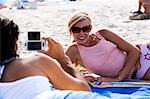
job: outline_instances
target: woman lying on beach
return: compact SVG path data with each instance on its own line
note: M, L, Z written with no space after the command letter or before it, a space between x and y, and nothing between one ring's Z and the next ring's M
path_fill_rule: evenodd
M137 20L150 19L150 0L139 0L138 5L138 11L132 13L134 14L128 18L132 20ZM144 9L144 13L142 12L141 11L142 6Z
M97 79L100 81L121 81L125 79L129 79L133 78L138 79L150 80L150 44L148 45L140 45L140 50L136 47L127 42L114 33L110 31L105 29L99 30L95 33L90 33L92 28L92 25L91 20L88 14L83 12L80 12L71 17L71 18L68 23L68 30L73 43L67 48L66 53L70 58L72 62L73 63L77 66L79 63L82 67L83 65L87 70L101 76Z
M62 96L63 96L67 99L73 95L75 95L82 97L91 97L89 96L98 97L95 93L89 92L91 90L85 79L80 74L75 68L68 57L65 54L62 46L51 38L47 38L44 40L47 40L49 49L46 51L41 51L44 53L41 53L31 56L23 58L19 58L18 54L17 53L18 46L17 46L19 31L18 26L12 21L6 18L0 17L0 27L1 31L0 33L1 37L0 50L1 48L0 55L0 99L32 99L40 94L44 93L45 92L49 92L48 97L49 95L49 98L45 98L41 97L43 99L56 99L56 97L63 98ZM59 91L55 92L54 89L65 90L70 90L75 91L75 93L70 91L65 92L63 91ZM81 93L76 91L85 91ZM52 97L54 96L55 98ZM36 98L39 99L41 98Z

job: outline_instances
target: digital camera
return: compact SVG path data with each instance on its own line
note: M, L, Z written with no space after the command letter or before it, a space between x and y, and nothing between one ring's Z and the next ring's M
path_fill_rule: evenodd
M45 41L41 39L40 34L40 32L38 31L32 31L28 32L28 39L26 43L27 50L44 50L46 45Z

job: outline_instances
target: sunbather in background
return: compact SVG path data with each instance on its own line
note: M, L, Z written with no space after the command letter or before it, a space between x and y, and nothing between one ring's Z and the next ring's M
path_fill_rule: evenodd
M138 11L132 13L134 14L128 18L132 20L137 20L150 19L150 0L139 0L138 5ZM142 7L144 8L144 12L141 11Z

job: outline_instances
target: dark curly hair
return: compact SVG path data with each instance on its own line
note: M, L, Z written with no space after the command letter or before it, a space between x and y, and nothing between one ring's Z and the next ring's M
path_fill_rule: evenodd
M17 57L18 56L17 53L17 46L16 46L18 38L19 33L18 26L19 25L16 25L13 21L6 18L0 17L0 63L1 65L4 61L9 59L13 57Z

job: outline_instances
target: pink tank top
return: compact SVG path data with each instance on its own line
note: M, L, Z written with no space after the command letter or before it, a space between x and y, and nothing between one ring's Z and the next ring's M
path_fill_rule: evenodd
M86 68L90 71L94 73L98 74L102 76L112 77L116 75L123 67L125 61L126 55L125 53L117 48L117 45L114 44L109 41L105 40L105 38L101 36L99 32L97 32L96 35L101 39L98 44L95 45L91 47L87 47L77 44L80 54L81 57L85 68Z

